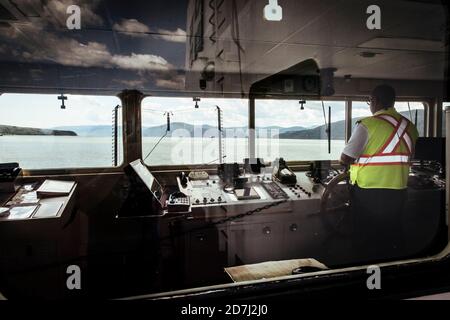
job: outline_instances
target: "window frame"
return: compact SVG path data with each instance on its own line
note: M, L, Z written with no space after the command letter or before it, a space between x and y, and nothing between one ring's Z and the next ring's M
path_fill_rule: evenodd
M420 135L427 138L428 134L430 125L429 124L430 119L429 118L429 104L427 100L421 99L409 99L401 98L396 100L396 102L402 103L413 102L422 103L424 108L424 125L423 132L421 133L419 132ZM349 101L353 104L355 102L360 102L365 103L367 102L362 99L352 99ZM353 119L351 115L349 120L351 124L353 120Z
M306 274L280 279L255 281L250 284L246 283L240 283L222 284L201 288L193 288L177 291L177 294L195 295L201 292L214 294L216 292L222 292L225 290L255 290L254 285L263 284L267 287L267 285L287 284L307 280L311 278L319 278L336 275L345 274L358 276L358 274L366 274L366 266L362 265L357 265L347 268L337 269ZM122 104L122 114L124 161L120 167L96 168L91 168L39 170L25 170L25 175L31 175L35 178L42 176L46 176L60 174L97 175L102 174L119 173L123 174L123 167L131 160L128 151L132 145L127 138L127 134L131 130L138 130L141 125L140 121L136 122L138 127L131 128L127 128L126 124L129 119L132 115L136 118L140 118L141 106L140 101L137 106L135 115L131 109L126 107L123 97L118 96ZM450 241L444 250L430 257L385 262L379 264L382 271L401 266L405 268L424 265L424 266L444 263L449 260L450 254ZM159 166L155 168L157 173L164 173L177 172L180 170L201 168L208 171L212 171L216 169L216 165L203 166L205 165L197 165L193 166ZM175 292L163 292L139 297L148 299L173 296ZM292 163L293 168L298 169L302 168L307 169L307 162L301 163ZM347 110L353 101L364 101L361 99L347 97L343 100L347 101ZM426 114L430 105L422 99L415 100L424 104ZM429 126L430 119L427 115L425 118L425 127ZM351 112L346 114L346 120L351 119ZM414 101L411 99L399 99L399 101ZM336 97L336 100L342 100L342 98ZM433 118L436 118L437 113L434 113ZM450 214L448 212L447 219Z
M136 106L135 114L131 115L130 108L127 109L123 96L120 93L116 95L107 95L119 98L122 106L122 119L123 159L123 163L116 167L69 168L41 169L28 169L24 170L24 176L35 176L65 174L86 174L99 173L122 172L128 163L134 160L130 153L130 149L134 143L138 143L142 147L142 142L139 137L136 142L129 141L127 132L131 130L136 130L141 131L142 127L141 121L136 122L132 121L136 128L126 128L127 124L127 119L131 117L141 119L142 115L142 100L147 97L156 97L149 95L142 95L142 99ZM189 165L146 165L153 171L157 173L165 173L176 172L182 170L203 170L213 173L217 168L217 164L191 164ZM351 122L351 112L353 101L365 102L362 96L335 96L331 97L325 97L327 101L345 101L345 119L347 128ZM421 102L424 104L425 116L425 123L424 134L427 135L430 120L428 115L429 103L426 99L421 98L409 99L403 97L399 97L398 102ZM249 124L246 128L250 128L251 122L251 100L262 99L292 100L299 97L254 97L250 96L246 98L249 106L248 117ZM301 161L288 161L288 164L295 170L308 170L309 164L312 160ZM77 94L90 95L90 92L86 93L72 92L65 92L68 94ZM339 165L339 160L332 160L332 165ZM249 150L251 147L251 137L249 134L248 141ZM309 97L312 100L321 101L314 97ZM15 93L19 92L3 92L2 94ZM143 156L141 148L139 156ZM54 92L46 92L44 93L55 94ZM348 140L350 136L346 134ZM20 93L29 93L21 91ZM307 99L308 97L301 97Z
M344 127L347 128L347 122L348 124L347 115L347 100L342 98L336 97L324 97L327 99L318 99L318 97L297 97L284 96L280 97L254 97L255 105L255 120L254 122L255 126L255 130L257 130L256 121L257 110L256 104L257 100L282 100L295 101L304 100L307 102L320 102L324 101L329 102L342 102L344 109L344 120L336 120L339 121L345 121ZM302 168L309 169L309 163L313 161L331 161L333 165L339 164L339 159L324 160L313 159L309 160L286 160L287 163L294 168ZM256 135L253 138L256 140L252 141L249 140L249 149L252 142L255 147L255 151L256 153L257 137ZM346 130L344 133L344 139L341 141L347 142L346 135ZM271 161L266 161L269 163L276 159L271 159ZM252 137L249 135L249 139ZM327 141L327 139L324 140Z
M182 171L191 171L200 170L208 172L210 174L215 174L217 170L218 163L208 164L179 164L159 165L155 165L149 164L144 161L144 163L152 172L157 173L166 173ZM141 153L141 159L145 156L142 150L143 143L142 136L143 123L142 120L143 101L147 98L185 98L192 99L192 96L179 96L175 97L158 95L158 96L149 95L145 95L142 99L140 104L138 107L139 111L139 119L140 131L141 133L139 139L140 139ZM201 97L201 99L215 99L230 100L234 99L245 100L247 103L247 112L248 110L248 104L249 98L245 98L232 96L216 97ZM247 120L251 117L247 114ZM248 130L248 124L244 127ZM247 141L249 141L249 137L247 137Z
M122 126L122 163L119 163L118 166L104 167L86 167L48 168L39 169L41 168L32 169L22 168L22 173L24 177L37 177L48 176L63 175L86 174L120 172L122 172L128 162L126 161L127 139L124 128L125 118L125 111L123 106L123 102L119 95L107 94L98 94L94 95L90 92L71 92L67 91L63 93L67 95L90 96L113 97L118 99L120 104L122 122L117 122L118 126ZM49 91L42 92L28 91L20 90L22 91L10 91L0 92L0 100L2 95L11 94L25 94L48 95L54 95L56 96L61 94L61 92ZM119 138L117 142L121 142ZM115 106L111 106L113 109Z

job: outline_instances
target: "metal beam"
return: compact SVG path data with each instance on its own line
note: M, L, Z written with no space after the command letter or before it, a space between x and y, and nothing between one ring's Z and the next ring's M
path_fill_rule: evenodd
M248 155L250 159L255 159L256 157L256 135L255 114L255 100L254 96L250 95L249 98L249 102L248 117L249 115L248 124L248 144L249 142L248 151Z
M134 90L126 90L118 95L122 102L124 122L123 132L124 150L124 162L129 163L138 159L142 159L142 137L141 114L141 102L145 96L141 92Z
M345 117L346 121L345 130L345 141L348 142L351 136L352 132L352 100L347 99L345 102Z

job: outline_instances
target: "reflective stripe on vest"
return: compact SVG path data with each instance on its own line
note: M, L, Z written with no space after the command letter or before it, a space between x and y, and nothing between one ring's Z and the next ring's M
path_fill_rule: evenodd
M409 155L380 155L382 156L364 157L360 157L358 161L359 166L360 165L381 165L390 164L388 165L397 164L408 164L409 162Z
M380 151L373 155L361 155L359 159L357 160L356 165L360 166L373 165L381 166L382 165L402 165L409 164L410 156L412 152L412 140L407 131L409 123L409 121L404 118L399 121L392 116L384 114L375 117L385 121L393 126L394 130L389 138L383 146ZM393 152L398 148L402 140L408 148L408 154L397 153Z

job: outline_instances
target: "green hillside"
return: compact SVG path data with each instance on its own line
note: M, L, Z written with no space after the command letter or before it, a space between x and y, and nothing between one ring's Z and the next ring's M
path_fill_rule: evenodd
M327 126L323 125L312 129L308 129L299 131L291 131L279 134L279 139L327 139L326 127ZM345 140L345 122L343 119L342 121L332 122L331 125L331 136L332 140ZM418 114L418 121L417 128L423 128L424 120L424 111L419 109ZM403 116L409 119L410 116L408 111L406 112L400 112ZM357 121L362 118L358 118L353 120L353 127ZM415 110L412 111L414 118Z
M0 135L21 135L44 136L77 136L76 132L65 130L42 129L36 128L32 128L12 126L0 125Z

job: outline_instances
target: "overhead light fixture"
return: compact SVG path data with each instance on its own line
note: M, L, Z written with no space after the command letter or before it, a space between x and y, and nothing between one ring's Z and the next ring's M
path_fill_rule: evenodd
M281 21L283 17L283 11L282 7L278 4L278 0L269 0L269 4L265 6L264 11L264 19L268 21Z

